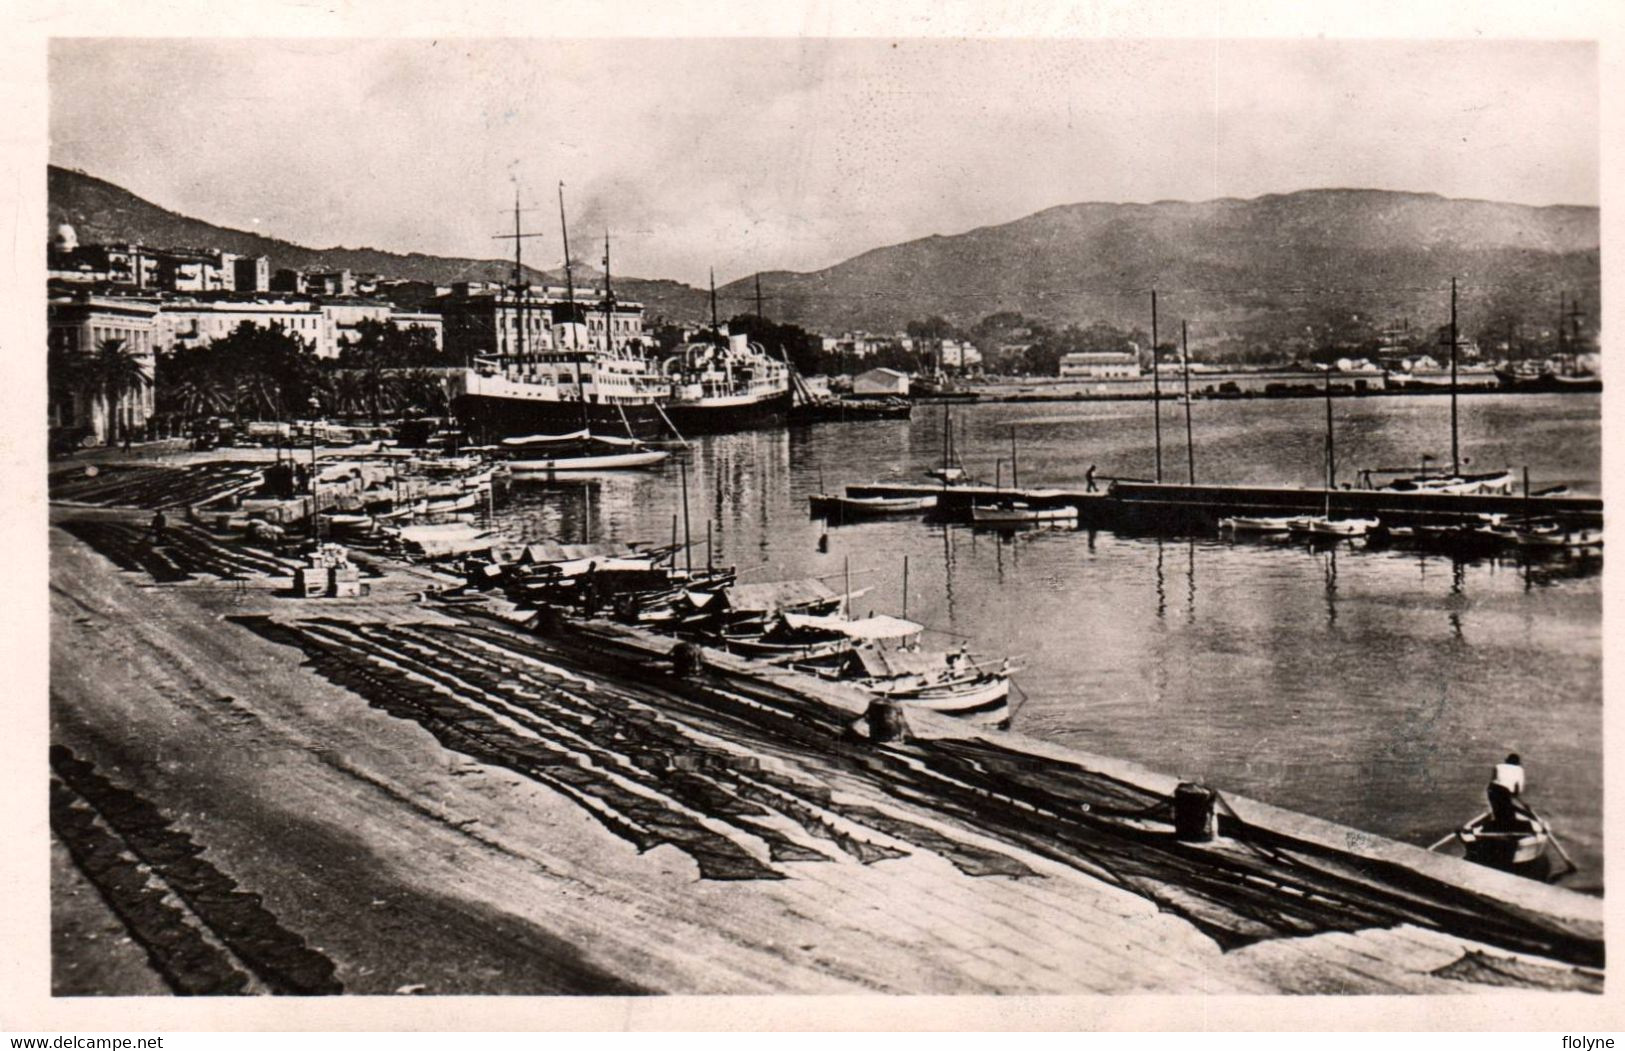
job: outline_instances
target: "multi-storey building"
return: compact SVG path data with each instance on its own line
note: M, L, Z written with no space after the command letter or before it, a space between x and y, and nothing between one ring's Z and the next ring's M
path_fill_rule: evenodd
M1120 351L1090 351L1069 353L1061 357L1059 374L1063 378L1119 379L1137 378L1143 373L1138 352L1133 350Z
M150 301L114 296L97 296L79 292L48 299L48 346L59 353L89 359L104 347L115 343L133 358L148 381L111 397L93 381L65 385L51 384L48 409L51 426L85 428L95 441L104 442L138 432L155 411L153 386L155 351L161 344L157 331L158 306Z
M235 257L234 262L234 280L235 290L239 292L258 293L270 291L270 270L268 257L262 255L257 257Z
M458 283L449 295L437 297L430 306L443 320L443 348L452 362L471 363L477 358L516 358L570 346L575 342L600 349L605 346L606 320L601 299L594 303L592 292L583 291L577 298L573 320L569 302L555 294L564 290L530 290L520 293L486 284ZM608 318L609 345L619 350L644 341L643 308L640 303L616 301Z

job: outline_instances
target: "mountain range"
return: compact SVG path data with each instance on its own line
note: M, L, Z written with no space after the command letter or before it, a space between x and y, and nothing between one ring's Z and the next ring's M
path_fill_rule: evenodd
M963 326L1002 310L1055 324L1101 320L1127 327L1149 322L1149 289L1159 289L1166 322L1190 318L1195 339L1271 339L1350 316L1438 325L1448 320L1449 280L1459 278L1463 329L1509 324L1549 327L1556 320L1559 291L1578 294L1594 315L1601 282L1599 210L1580 206L1532 206L1379 190L1321 189L1243 199L1138 204L1084 203L1054 207L1008 223L874 249L814 272L765 271L759 274L769 316L830 334L856 329L887 333L936 314ZM49 173L50 219L73 224L82 242L135 241L163 247L196 246L271 257L273 267L352 270L423 281L504 280L512 273L509 261L394 253L370 248L311 248L178 215L85 173L52 166ZM708 314L708 293L671 280L616 278L617 292L645 303L650 316L698 322ZM754 276L719 288L725 314L746 310L755 292ZM530 279L562 282L562 271L531 270Z
M448 284L459 281L508 281L514 265L509 260L461 258L348 247L312 248L251 232L222 227L165 209L105 180L74 170L51 165L48 170L48 205L51 230L64 222L73 226L81 243L139 243L162 248L204 248L269 258L272 270L332 271L342 269L400 279ZM614 277L618 295L645 303L651 313L669 317L698 318L707 308L709 294L674 281ZM526 266L528 280L563 285L564 270L548 271ZM577 282L601 281L602 272L579 262L573 267Z

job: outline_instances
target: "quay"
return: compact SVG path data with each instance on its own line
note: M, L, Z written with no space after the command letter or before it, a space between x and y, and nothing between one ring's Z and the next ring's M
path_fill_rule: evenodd
M873 483L848 485L847 494L853 497L936 496L939 515L968 519L971 507L1018 499L1035 507L1077 506L1080 526L1136 530L1213 531L1221 518L1231 516L1321 514L1329 504L1336 513L1374 516L1391 525L1466 523L1486 514L1547 516L1576 527L1601 527L1603 516L1602 498L1570 496L1473 495L1390 490L1167 483L1119 479L1102 484L1098 492L930 483Z
M458 580L427 568L380 557L364 594L327 600L292 598L291 564L188 523L176 527L184 564L160 567L100 542L145 520L129 507L52 508L53 909L66 923L54 959L54 991L160 991L184 980L254 992L598 993L1490 993L1516 989L1602 991L1602 901L1234 795L1221 786L1216 839L1191 843L1175 837L1169 811L1178 779L1122 761L911 711L908 739L878 743L853 730L870 698L845 686L707 651L698 674L676 674L672 640L606 621L572 620L536 626L506 602L438 603L424 594ZM129 899L107 873L121 859L195 908L183 918ZM164 954L178 936L173 920L219 957L201 978ZM231 910L192 889L211 880L236 888Z

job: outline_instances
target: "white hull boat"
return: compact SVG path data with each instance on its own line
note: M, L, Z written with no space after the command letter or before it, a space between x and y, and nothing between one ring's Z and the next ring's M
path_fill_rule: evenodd
M1313 536L1343 539L1363 537L1379 526L1379 521L1375 519L1333 519L1323 516L1309 516L1294 519L1291 524L1291 532Z
M670 457L666 450L645 450L634 452L528 460L514 460L509 463L510 472L515 477L529 477L546 476L563 473L639 469L655 465Z
M826 494L816 494L809 497L813 513L830 516L857 517L917 513L934 509L939 499L934 495L915 497L855 497Z
M1221 519L1218 524L1220 529L1236 533L1284 534L1290 532L1296 519L1289 517L1255 517L1233 516Z
M1076 521L1079 516L1078 508L1070 506L1050 507L1035 507L1019 502L1007 504L972 508L972 520L977 525L1017 525L1035 523L1055 523Z

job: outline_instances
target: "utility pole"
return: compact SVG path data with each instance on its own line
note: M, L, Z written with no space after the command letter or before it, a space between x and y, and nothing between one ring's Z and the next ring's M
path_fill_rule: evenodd
M1153 288L1151 292L1152 324L1154 432L1155 450L1155 481L1160 484L1163 480L1160 420L1160 357L1158 343L1157 292Z

